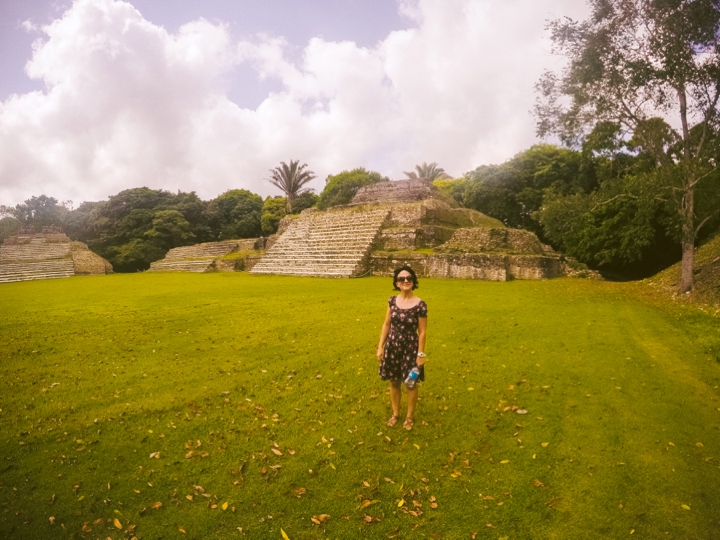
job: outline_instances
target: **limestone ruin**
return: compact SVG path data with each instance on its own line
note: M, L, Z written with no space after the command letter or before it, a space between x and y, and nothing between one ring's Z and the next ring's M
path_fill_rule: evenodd
M0 247L0 283L45 279L61 278L79 275L108 274L113 271L109 262L91 251L84 243L71 241L61 230L55 227L44 227L42 233L36 234L33 229L21 229L17 236L8 237Z
M394 269L404 264L412 266L420 277L459 278L504 281L514 279L544 279L567 275L595 275L580 265L569 261L541 242L529 231L507 228L499 221L473 210L458 207L456 202L446 197L431 183L417 180L401 180L376 184L360 189L350 204L322 212L314 209L305 210L300 216L284 220L282 235L249 272L253 274L277 274L326 277L358 277L366 275L391 275Z
M215 242L209 242L188 246L179 247L171 249L162 260L151 263L150 272L171 271L196 272L235 271L249 270L260 258L266 243L265 239L243 239Z
M567 260L528 231L508 228L500 221L473 210L460 207L455 201L444 196L432 183L420 180L401 180L374 184L359 190L350 204L321 211L309 208L297 216L288 216L282 220L277 234L267 238L213 242L171 249L163 260L153 263L149 271L225 272L246 270L255 275L266 274L346 278L370 275L390 275L399 265L408 264L422 277L460 278L504 281L512 279L545 279L565 275L585 275L596 277L587 268Z

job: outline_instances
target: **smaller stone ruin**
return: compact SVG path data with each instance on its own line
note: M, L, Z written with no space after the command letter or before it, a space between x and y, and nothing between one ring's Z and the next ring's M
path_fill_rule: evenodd
M0 248L0 283L69 277L83 275L109 274L113 271L111 263L89 250L85 243L71 241L59 227L43 227L43 232L38 234L33 228L21 228L16 236L6 238Z
M164 259L151 263L150 272L191 272L200 273L221 271L226 272L250 270L260 258L267 241L265 238L254 238L201 243L195 245L173 248L167 253Z

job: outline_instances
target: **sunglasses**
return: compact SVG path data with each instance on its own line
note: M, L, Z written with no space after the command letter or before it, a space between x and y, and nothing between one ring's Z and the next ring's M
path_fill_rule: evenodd
M414 283L415 279L411 276L406 276L408 277L398 277L396 280L396 282L401 283L405 282Z

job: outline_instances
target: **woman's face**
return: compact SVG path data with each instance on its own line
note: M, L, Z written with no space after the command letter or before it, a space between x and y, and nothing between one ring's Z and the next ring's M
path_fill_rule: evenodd
M405 271L401 271L398 275L396 279L396 284L401 291L403 292L412 291L414 283L414 278L409 272Z

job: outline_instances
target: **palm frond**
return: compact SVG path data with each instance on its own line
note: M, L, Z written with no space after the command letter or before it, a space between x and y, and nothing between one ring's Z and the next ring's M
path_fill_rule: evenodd
M289 213L292 211L292 204L294 200L300 193L304 185L305 185L317 177L312 171L306 170L307 164L299 165L299 160L291 160L289 166L286 162L282 161L279 166L270 170L271 176L268 180L270 183L277 187L285 194L287 201L287 209Z

